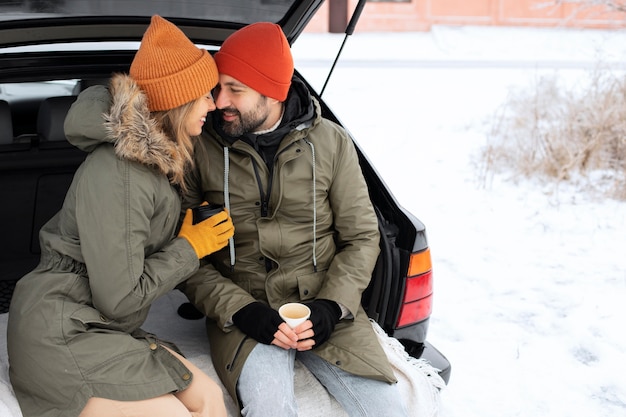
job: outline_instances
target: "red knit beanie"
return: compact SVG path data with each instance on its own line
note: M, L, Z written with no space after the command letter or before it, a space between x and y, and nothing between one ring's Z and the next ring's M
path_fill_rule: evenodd
M259 22L247 26L235 32L226 39L220 49L214 56L219 72L230 76L262 94L283 102L287 96L294 70L293 60L289 44L280 26L276 24L267 22Z
M172 109L194 100L207 93L214 88L218 81L218 73L214 60L208 52L195 46L178 27L160 16L154 15L144 35L139 48L130 67L130 75L146 94L148 98L150 111L159 111Z

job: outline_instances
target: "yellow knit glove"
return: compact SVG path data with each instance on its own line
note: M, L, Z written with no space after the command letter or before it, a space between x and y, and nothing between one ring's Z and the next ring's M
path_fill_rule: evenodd
M223 211L194 225L193 220L192 209L187 209L178 237L185 238L190 244L196 253L199 259L204 257L222 248L227 245L228 241L234 234L234 227L231 219L227 212Z

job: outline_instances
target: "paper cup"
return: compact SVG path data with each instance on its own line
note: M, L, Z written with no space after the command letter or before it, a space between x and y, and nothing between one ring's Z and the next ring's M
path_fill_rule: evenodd
M309 307L301 303L288 303L283 305L279 309L279 314L284 321L292 328L296 327L305 321L310 317L310 311Z

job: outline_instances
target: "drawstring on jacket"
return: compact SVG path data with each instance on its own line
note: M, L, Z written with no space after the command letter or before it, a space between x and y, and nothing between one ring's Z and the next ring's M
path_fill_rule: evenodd
M231 215L229 193L229 150L226 146L223 148L224 160L224 174L223 195L225 206L228 211L229 215ZM235 259L234 236L229 239L229 248L230 260L231 272L234 271Z
M302 139L310 146L312 153L312 184L313 206L313 232L312 255L314 272L317 272L316 242L317 238L317 218L316 195L316 162L315 147L307 138ZM224 161L224 173L223 196L226 208L230 215L229 182L229 148L226 146L223 147ZM231 271L234 271L235 258L234 238L230 238L229 243L230 261Z
M310 146L312 153L312 180L313 202L313 246L312 251L314 272L317 272L316 245L316 230L317 226L316 222L317 220L316 205L316 168L315 147L308 139L304 138L304 141Z

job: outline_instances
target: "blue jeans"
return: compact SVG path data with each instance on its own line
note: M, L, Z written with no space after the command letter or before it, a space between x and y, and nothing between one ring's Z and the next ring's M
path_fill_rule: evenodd
M339 403L350 417L407 417L408 415L397 385L358 376L348 373L320 358L310 351L302 352L287 350L271 345L257 344L249 356L243 368L237 386L238 395L242 405L242 416L247 417L270 416L297 417L297 406L294 391L294 365L296 358L310 371Z

